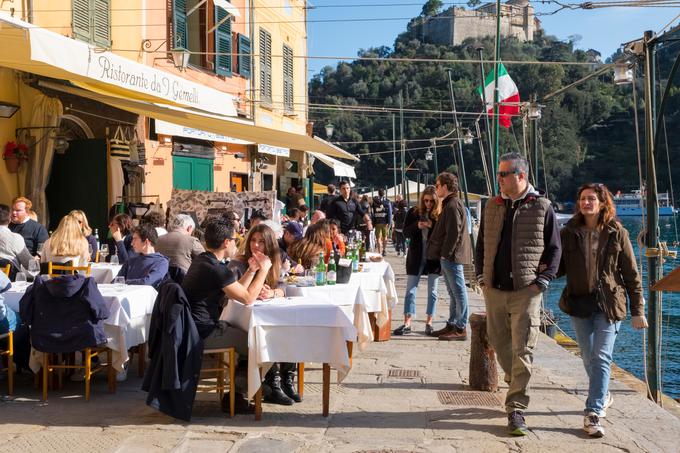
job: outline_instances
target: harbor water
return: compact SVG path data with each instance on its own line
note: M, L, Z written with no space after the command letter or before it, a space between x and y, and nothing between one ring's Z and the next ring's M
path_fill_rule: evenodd
M662 293L663 307L663 315L661 361L663 392L675 398L680 398L680 293ZM615 345L614 360L618 366L632 373L644 381L646 337L642 331L637 331L630 326L630 314L628 319L623 322ZM546 308L552 310L559 326L566 334L575 339L575 335L568 315L561 312L558 307L559 298L565 284L565 279L563 278L552 283L546 295ZM660 218L659 224L660 228L661 240L668 242L670 250L678 250L672 244L678 240L676 230L676 222L680 223L680 218L668 216ZM629 232L637 257L640 264L640 253L636 238L644 226L641 218L624 217L620 220ZM680 265L680 259L669 259L664 264L664 276ZM645 293L645 300L648 300L647 267L646 258L643 257L642 274Z

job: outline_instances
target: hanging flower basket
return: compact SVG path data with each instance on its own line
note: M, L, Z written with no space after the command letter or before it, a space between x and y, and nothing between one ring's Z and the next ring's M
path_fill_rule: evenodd
M8 141L4 147L3 158L6 168L9 173L17 173L20 167L22 161L28 161L28 147L24 144L18 144L13 141Z

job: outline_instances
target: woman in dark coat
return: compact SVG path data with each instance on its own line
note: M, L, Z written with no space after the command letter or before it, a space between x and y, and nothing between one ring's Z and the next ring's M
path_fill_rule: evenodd
M403 335L411 332L411 321L416 312L416 293L421 275L428 275L428 292L425 333L429 335L433 332L432 321L436 306L438 287L440 275L439 260L426 260L427 243L429 236L439 216L440 204L434 186L427 186L422 193L418 205L407 212L404 224L403 232L406 239L410 240L406 263L407 279L404 306L404 324L393 331L394 335Z
M643 290L632 245L627 231L615 217L616 212L611 192L602 184L586 184L579 189L576 199L577 212L561 231L562 257L559 275L566 275L567 283L560 299L559 307L570 316L589 381L588 395L585 405L583 430L592 437L602 437L605 431L599 419L606 416L606 410L613 402L609 389L613 348L621 323L627 316L627 305L630 305L632 327L642 329L648 327L644 312Z

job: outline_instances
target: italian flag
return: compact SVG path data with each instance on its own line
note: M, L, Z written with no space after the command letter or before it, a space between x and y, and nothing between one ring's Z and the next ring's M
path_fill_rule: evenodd
M504 65L500 63L498 69L498 80L499 98L500 102L499 107L499 122L504 128L509 128L511 124L511 116L519 114L520 108L519 104L520 100L519 93L516 85L509 75ZM484 94L486 101L486 106L489 116L493 117L494 85L494 71L492 70L486 77L484 88ZM482 97L482 87L478 87L477 91Z

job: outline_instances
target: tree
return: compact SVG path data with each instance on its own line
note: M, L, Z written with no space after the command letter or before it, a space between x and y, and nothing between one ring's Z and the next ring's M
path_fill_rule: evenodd
M432 17L438 15L444 3L440 0L428 0L423 6L422 10L420 14L421 17Z

